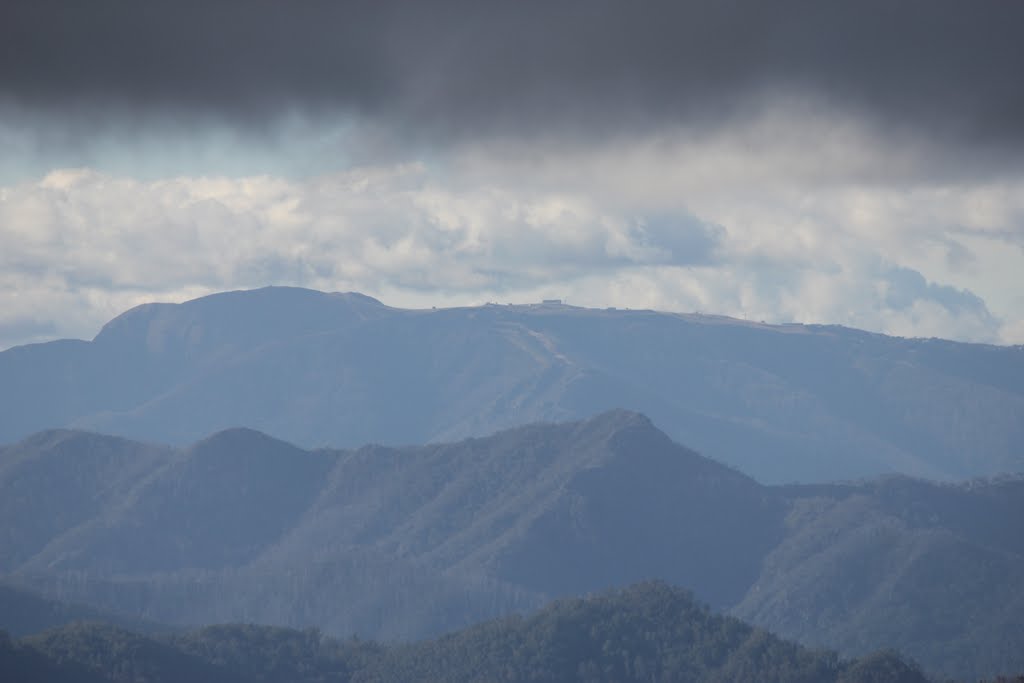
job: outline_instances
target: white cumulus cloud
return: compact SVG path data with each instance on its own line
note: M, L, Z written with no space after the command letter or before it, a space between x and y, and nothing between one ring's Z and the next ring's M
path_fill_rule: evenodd
M790 121L771 116L721 139L676 135L612 140L583 148L474 146L457 149L436 164L417 160L365 166L308 177L175 175L151 180L87 168L60 170L0 187L0 347L61 336L90 337L112 316L142 301L179 301L215 291L282 284L368 292L393 305L445 305L560 297L581 305L696 310L761 320L836 323L896 334L1008 343L1024 343L1024 178L959 178L954 174L925 172L930 160L908 149L891 149L854 124Z

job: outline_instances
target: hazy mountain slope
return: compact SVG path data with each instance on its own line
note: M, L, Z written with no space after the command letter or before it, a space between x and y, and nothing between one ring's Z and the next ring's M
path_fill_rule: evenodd
M303 628L313 626L338 636L355 634L387 640L406 640L437 634L484 619L538 607L548 597L483 576L437 571L422 564L355 548L338 562L325 563L295 558L292 566L270 568L253 566L217 571L207 570L113 576L96 573L85 575L76 572L20 574L11 579L49 595L58 595L180 626L228 622L261 623Z
M806 643L841 648L844 652L863 654L886 642L945 675L977 677L1024 666L1018 653L1024 643L1024 524L1024 479L970 486L940 486L898 477L854 487L794 488L786 538L766 557L760 577L733 612L741 617Z
M582 423L517 428L486 439L420 449L364 448L340 460L326 489L299 527L262 559L280 563L303 547L316 548L320 561L341 558L354 546L365 546L447 570L477 571L539 594L573 593L627 583L652 574L699 588L702 597L720 606L736 600L756 573L759 561L781 533L782 508L754 481L671 442L644 417L619 410ZM715 560L689 554L694 545L714 550ZM715 515L714 530L696 522L703 513ZM729 570L716 564L728 559Z
M71 603L45 598L36 593L0 583L0 629L16 637L28 635L80 621L105 622L143 632L167 631L168 627L146 622L133 618L100 610L84 605Z
M118 506L82 525L22 565L25 571L86 570L122 573L229 568L243 565L297 523L334 462L333 458L305 451L250 430L229 430L213 436L193 446L120 497Z
M578 471L564 486L562 495L529 525L522 537L502 552L494 571L505 580L557 594L572 594L622 584L641 576L658 576L679 584L699 587L701 597L719 607L734 603L757 574L763 555L781 539L783 506L771 491L740 475L675 444L645 421L618 429L608 443L609 456L596 466Z
M123 503L127 493L173 457L170 449L146 445L118 438L71 431L51 431L38 434L20 443L0 449L0 524L0 567L18 566L44 550L46 546L89 520L104 517Z
M0 527L21 534L0 567L7 580L55 596L160 622L183 625L235 621L321 627L335 634L409 639L457 628L484 618L537 607L550 597L583 593L657 576L692 588L699 598L792 637L858 653L896 644L932 670L958 676L980 676L1024 669L1024 479L939 486L898 476L856 484L768 487L672 442L641 415L617 410L583 422L531 425L457 443L401 448L370 446L352 451L305 451L250 430L228 430L181 451L154 448L111 437L66 432L42 434L0 451L1 501L22 501L1 508ZM75 469L74 463L115 452L108 469ZM26 466L45 467L35 479L8 477ZM50 477L69 494L48 498ZM34 524L39 516L63 520L61 524Z
M215 435L154 468L151 475L118 494L119 504L83 518L78 526L49 539L33 557L4 568L34 586L164 621L188 623L259 618L277 623L330 625L337 630L379 628L384 635L410 637L539 603L545 595L571 594L657 576L694 586L704 598L724 607L741 596L781 528L782 509L752 480L671 442L642 416L619 411L577 424L529 426L457 444L400 449L371 447L352 452L305 452L254 432L235 430ZM714 530L691 522L708 511L717 518ZM359 618L380 610L382 601L396 607L360 626ZM340 610L322 602L324 594L346 605ZM729 571L718 570L715 558L730 560ZM694 543L715 551L692 555ZM11 516L2 523L17 527L20 518Z
M136 410L79 418L75 425L95 430L127 433L136 437L181 443L206 433L238 425L252 426L307 445L361 445L372 441L391 444L420 443L451 434L463 437L551 417L544 413L555 405L576 372L552 361L549 352L524 332L475 325L468 321L405 315L363 323L358 329L320 333L247 351L197 372L188 382L180 382ZM571 414L562 409L557 416L565 418Z
M936 478L963 478L1024 469L1024 349L893 338L836 327L763 325L710 316L530 305L414 311L390 308L361 294L325 294L287 287L215 295L178 305L153 304L136 308L111 321L92 342L57 342L10 349L0 355L0 441L13 441L43 428L71 426L166 443L185 444L222 429L244 425L305 446L422 443L483 435L524 423L578 418L618 407L645 412L676 439L767 482L820 481L893 472Z
M187 386L213 367L260 347L320 332L342 330L390 310L372 298L356 294L331 294L288 288L266 288L255 294L232 292L205 297L184 305L148 304L137 307L108 322L92 342L64 341L18 347L0 353L0 384L6 389L0 393L0 441L10 441L39 430L85 422L111 420L110 415L145 413L145 405L178 386ZM248 422L228 422L220 427L248 426ZM210 434L200 429L188 441ZM152 434L152 441L168 441Z

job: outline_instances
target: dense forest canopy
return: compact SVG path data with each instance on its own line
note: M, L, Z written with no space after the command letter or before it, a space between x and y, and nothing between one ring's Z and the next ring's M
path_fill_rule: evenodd
M344 641L327 638L315 629L296 630L246 625L213 626L185 633L145 636L102 624L79 623L15 641L4 635L0 640L0 668L5 680L66 682L159 683L188 680L192 683L380 683L397 681L476 682L493 681L602 682L692 681L723 683L926 683L919 669L887 650L854 661L842 660L833 651L809 650L730 617L717 615L694 600L691 594L659 582L648 582L587 598L558 601L530 616L508 618L485 623L435 639L405 645L384 645L352 638Z

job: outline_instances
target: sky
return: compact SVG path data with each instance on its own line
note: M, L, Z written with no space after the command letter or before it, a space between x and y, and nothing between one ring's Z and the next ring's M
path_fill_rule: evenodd
M490 2L266 2L8 0L0 5L0 348L61 337L90 338L113 316L144 301L182 301L218 291L282 285L368 293L393 306L421 307L562 299L572 304L721 314L760 321L840 324L890 334L1004 344L1024 344L1024 5L1013 0L799 1L612 2L607 0Z

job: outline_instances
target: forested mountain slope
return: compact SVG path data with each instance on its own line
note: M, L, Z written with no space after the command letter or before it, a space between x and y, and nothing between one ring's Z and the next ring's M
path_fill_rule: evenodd
M525 426L483 438L417 447L306 451L252 430L228 429L184 449L161 448L84 432L46 432L0 450L0 526L6 534L0 572L7 581L45 594L138 618L184 625L238 621L321 628L333 634L406 639L438 634L482 619L537 607L552 597L576 595L655 577L693 588L698 598L784 635L858 655L883 647L897 647L934 672L965 677L1024 670L1024 478L953 485L890 477L856 484L768 486L674 443L641 415L616 410L586 421Z
M828 651L810 651L734 619L712 614L684 592L660 583L648 583L582 600L561 600L526 618L518 617L481 624L434 640L405 645L383 646L372 642L327 640L314 630L299 631L242 625L213 626L181 635L146 637L104 625L74 625L15 642L0 640L0 671L19 681L106 681L116 683L191 681L197 683L309 683L329 681L340 683L406 682L548 681L561 683L611 681L677 681L747 683L925 683L924 675L894 654L881 652L857 661L843 661Z
M1024 348L894 338L837 327L759 324L713 316L579 308L561 305L521 305L432 310L398 310L359 294L328 294L286 287L213 295L178 305L152 304L136 307L107 324L93 341L61 341L0 351L0 442L13 442L37 431L59 427L81 428L181 446L220 430L240 426L267 432L307 447L421 443L479 436L524 423L582 418L604 410L625 408L647 413L674 438L768 483L812 482L896 472L937 479L955 479L1024 470Z

